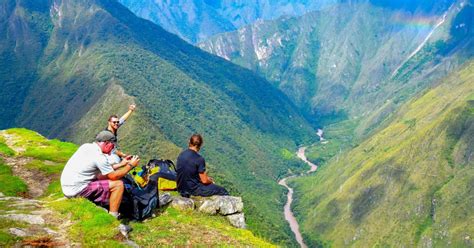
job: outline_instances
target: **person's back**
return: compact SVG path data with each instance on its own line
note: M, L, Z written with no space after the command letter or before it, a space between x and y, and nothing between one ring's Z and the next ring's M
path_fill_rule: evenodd
M178 156L177 163L177 185L179 193L184 197L188 197L191 195L203 196L222 195L228 195L229 193L222 187L214 184L213 179L207 175L206 168L205 159L198 153L203 143L203 138L199 134L195 134L190 138L189 145L189 149L185 150Z
M199 173L203 173L205 170L205 162L203 158L196 152L190 149L186 149L185 151L181 152L177 159L177 183L178 191L183 195L189 195L193 192L200 186L201 182L200 183Z
M81 146L68 161L63 170L60 180L63 192L66 196L71 197L76 195L88 185L92 181L96 178L96 174L102 171L105 175L113 169L108 165L106 157L102 153L99 146L93 143L86 143Z

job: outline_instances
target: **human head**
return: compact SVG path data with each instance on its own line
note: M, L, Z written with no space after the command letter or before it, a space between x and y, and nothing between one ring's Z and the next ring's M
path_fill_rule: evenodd
M96 141L99 146L100 147L102 152L106 154L110 154L110 152L114 149L115 145L113 141L115 139L115 135L109 131L102 131L98 133L96 137Z
M116 131L120 126L119 125L119 119L117 115L111 115L108 120L108 125L109 129L114 130L112 131Z
M189 147L193 147L197 149L197 150L201 150L200 149L203 143L203 139L201 135L199 134L193 134L190 138L189 143Z

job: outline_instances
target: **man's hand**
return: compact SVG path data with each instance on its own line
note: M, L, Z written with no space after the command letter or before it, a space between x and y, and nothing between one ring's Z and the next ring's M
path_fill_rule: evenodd
M140 159L138 155L133 155L135 156L132 156L128 159L125 160L133 167L131 168L137 167L140 161Z
M130 106L129 104L129 109L130 111L134 111L136 107L136 105L135 104L131 104Z

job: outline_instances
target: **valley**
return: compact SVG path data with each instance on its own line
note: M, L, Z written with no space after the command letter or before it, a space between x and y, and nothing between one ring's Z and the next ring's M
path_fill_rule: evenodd
M123 113L132 102L138 109L120 131L120 148L130 154L140 154L144 163L153 158L175 159L187 145L190 134L199 133L204 137L203 155L210 173L218 182L243 199L249 232L242 232L253 240L250 244L263 244L267 241L283 247L356 247L379 246L432 247L472 247L474 214L473 127L473 109L474 3L470 0L425 1L419 0L308 1L200 0L166 1L156 0L7 0L0 3L0 88L0 128L3 134L25 135L34 145L37 140L55 148L51 150L10 151L12 144L0 136L0 164L5 175L24 175L28 184L34 185L31 172L19 173L16 163L37 166L56 177L61 167L50 168L44 159L60 157L58 164L65 162L75 146L92 140L96 133L105 127L109 115ZM219 227L207 243L191 239L175 240L169 236L159 242L177 245L214 245L227 239L226 227L218 219ZM184 221L189 229L199 220L212 224L215 220L169 210L162 220L181 230L173 218ZM54 176L46 178L31 196L44 197L43 192L58 191ZM20 192L4 187L0 191L10 197L23 197L25 184L12 178L12 184L22 185ZM138 224L138 243L146 246L154 242ZM242 239L232 236L229 244L248 245ZM59 209L78 210L70 204L55 203ZM86 202L78 201L77 205L95 213ZM161 231L158 218L149 226ZM6 226L0 230L0 240L7 231ZM51 143L34 132L55 140ZM84 218L86 214L74 214L73 218ZM98 244L86 238L84 244ZM76 225L75 230L91 232ZM14 128L24 127L35 131Z
M287 197L287 201L284 207L284 214L285 218L289 224L292 232L294 233L296 240L301 247L307 247L307 245L305 244L299 229L299 225L291 209L291 205L293 201L293 195L294 193L293 188L289 187L287 183L287 180L298 177L298 175L292 175L279 180L278 184L288 189ZM317 170L317 166L306 159L305 153L306 147L300 147L297 152L297 157L306 163L310 168L307 172L299 176L306 175Z

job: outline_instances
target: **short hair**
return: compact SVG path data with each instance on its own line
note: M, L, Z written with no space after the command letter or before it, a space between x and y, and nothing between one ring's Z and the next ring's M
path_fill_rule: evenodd
M111 121L112 118L118 118L118 116L114 114L115 115L111 115L108 119L108 121Z
M199 134L194 134L190 137L189 142L189 146L194 146L198 148L200 148L201 147L203 143L203 139L201 135Z

